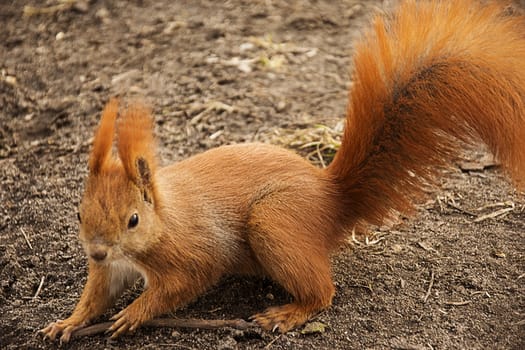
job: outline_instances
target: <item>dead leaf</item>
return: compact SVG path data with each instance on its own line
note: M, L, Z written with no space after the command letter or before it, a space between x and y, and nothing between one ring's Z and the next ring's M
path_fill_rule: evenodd
M301 334L308 334L323 333L325 332L328 325L318 321L317 321L306 324L305 327L301 330Z

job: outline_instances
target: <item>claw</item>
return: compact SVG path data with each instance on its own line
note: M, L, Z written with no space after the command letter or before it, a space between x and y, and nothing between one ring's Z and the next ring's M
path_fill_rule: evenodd
M107 333L113 333L109 338L114 339L125 333L130 332L134 332L142 323L141 319L136 317L136 313L133 312L133 309L126 308L110 318L115 322L108 328Z
M110 339L114 339L118 338L121 334L125 333L129 328L126 324L124 324L117 328L110 337Z
M60 338L60 344L64 343L68 343L71 337L72 332L75 330L75 327L69 326L62 331L62 335Z
M58 320L57 322L53 322L43 329L42 329L37 332L44 335L43 339L46 340L54 341L56 337L60 330L56 328L58 328L57 324L62 321Z
M126 332L131 329L131 327L128 320L126 316L126 310L124 309L112 317L111 316L111 320L115 321L112 326L108 329L108 332L113 332L109 339L116 339L122 334Z
M48 341L52 341L55 339L50 338L52 337L47 334L44 334L42 339L44 340L42 341L46 341L50 340Z
M88 322L80 322L68 320L63 321L58 319L56 322L52 322L46 327L37 332L44 335L43 339L53 341L57 338L57 335L61 334L59 340L60 344L66 343L70 341L72 333L76 330L85 326Z
M118 338L118 334L116 331L112 333L110 337L110 339L114 340L114 339Z
M114 321L121 318L123 316L124 310L121 310L121 311L111 317L111 318L109 319Z
M123 318L117 318L119 319L115 319L115 321L111 327L110 326L110 330L114 331L118 328L121 328L126 322L127 321Z

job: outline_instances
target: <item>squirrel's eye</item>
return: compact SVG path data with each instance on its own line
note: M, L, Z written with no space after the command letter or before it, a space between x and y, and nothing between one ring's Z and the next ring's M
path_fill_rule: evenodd
M77 212L77 218L80 224L82 222L80 212Z
M133 228L137 226L139 221L139 219L138 214L134 213L130 218L128 224L128 228Z

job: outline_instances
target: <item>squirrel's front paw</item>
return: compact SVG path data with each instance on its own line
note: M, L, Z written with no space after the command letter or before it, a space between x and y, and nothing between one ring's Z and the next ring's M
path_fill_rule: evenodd
M112 317L111 320L115 321L112 326L108 330L108 332L112 332L111 338L114 339L127 332L132 332L136 330L143 322L142 317L137 317L137 313L135 313L128 307Z
M57 335L61 333L60 342L63 343L67 343L70 339L73 332L78 329L84 327L84 324L79 323L68 319L64 320L58 320L49 324L48 326L38 331L38 333L43 334L45 339L49 339L53 341L55 340Z

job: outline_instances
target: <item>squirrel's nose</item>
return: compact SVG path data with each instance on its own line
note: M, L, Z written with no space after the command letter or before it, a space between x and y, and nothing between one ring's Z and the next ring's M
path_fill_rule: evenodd
M107 251L98 249L91 252L90 253L90 257L94 259L95 261L100 262L104 260L107 256Z

